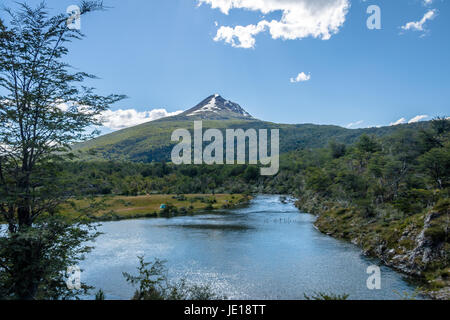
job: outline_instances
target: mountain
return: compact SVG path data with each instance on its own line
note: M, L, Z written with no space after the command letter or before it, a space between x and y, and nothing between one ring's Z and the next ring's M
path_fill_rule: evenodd
M238 104L228 100L226 100L218 94L215 94L208 97L194 107L184 112L176 117L177 119L196 120L224 120L237 119L250 120L254 118L247 112Z
M80 144L73 146L73 151L81 154L81 158L85 160L127 160L143 162L162 161L169 161L172 148L176 143L171 141L172 132L178 129L187 129L193 132L193 125L195 120L203 120L203 129L215 128L223 132L227 129L280 129L280 152L284 153L301 148L313 148L324 147L332 140L348 144L355 142L363 134L382 136L390 134L395 131L408 127L419 129L429 126L428 122L378 128L356 129L346 129L338 126L306 124L280 124L263 121L254 118L238 104L225 99L216 94L208 97L194 107L176 116L164 118L114 132Z

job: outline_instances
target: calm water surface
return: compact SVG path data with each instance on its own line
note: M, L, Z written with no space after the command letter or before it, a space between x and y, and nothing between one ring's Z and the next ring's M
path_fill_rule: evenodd
M397 292L414 292L415 288L400 274L382 265L382 290L368 290L366 284L368 276L366 272L368 266L378 264L378 260L367 259L357 247L322 234L313 227L315 217L308 214L301 214L291 201L282 204L279 196L257 196L248 207L215 213L183 217L131 220L104 223L100 229L104 234L97 239L94 250L83 263L82 281L104 291L107 299L129 299L135 290L128 285L122 276L122 272L136 273L137 256L144 255L147 261L156 257L167 260L171 280L183 278L193 283L208 284L218 293L232 299L303 299L305 293L323 292L340 294L347 293L353 299L399 299Z

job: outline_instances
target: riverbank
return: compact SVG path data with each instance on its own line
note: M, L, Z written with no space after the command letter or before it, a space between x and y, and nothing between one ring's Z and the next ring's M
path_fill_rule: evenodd
M412 277L422 282L421 292L435 299L444 300L450 300L450 279L449 256L450 246L448 236L448 215L449 206L448 201L441 202L426 213L413 215L406 217L399 217L387 207L379 209L378 214L369 216L364 210L356 206L344 206L339 203L306 197L296 202L296 206L302 211L315 214L317 218L315 225L321 232L333 237L349 241L363 249L365 255L378 258L386 265Z
M71 220L82 218L88 218L94 221L113 221L131 219L147 218L165 216L173 216L189 214L200 211L207 211L219 209L228 209L248 203L251 198L245 195L239 194L196 194L178 195L157 194L153 195L133 196L114 196L96 197L92 199L81 199L73 200L70 206L68 205L64 206L61 211L64 216ZM98 206L99 210L88 210L93 202Z

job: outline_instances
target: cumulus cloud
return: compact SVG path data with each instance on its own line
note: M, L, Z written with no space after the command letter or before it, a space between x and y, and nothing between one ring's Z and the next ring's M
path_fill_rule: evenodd
M234 28L226 26L220 27L213 41L220 41L222 40L229 44L231 44L233 47L250 49L248 48L254 48L256 40L255 40L254 36L263 31L264 31L266 26L265 21L256 24L258 25L238 26L234 27Z
M170 116L173 116L182 113L182 111L177 111L171 113L164 109L152 109L154 110L140 112L134 109L128 109L124 110L120 109L115 111L109 110L104 111L100 116L100 120L103 124L103 126L112 130L117 130L138 125L147 122Z
M404 118L401 118L395 122L391 123L390 122L390 126L394 126L402 124L404 124L408 121Z
M98 121L102 122L103 127L114 131L138 125L143 123L160 119L166 117L177 115L184 111L169 112L165 109L154 109L147 111L143 111L141 112L134 109L120 109L115 111L107 110L96 116ZM55 106L65 113L70 110L74 112L78 111L82 113L90 110L90 106L77 105L72 103L58 102Z
M292 78L290 80L291 83L305 82L310 80L311 78L311 74L307 74L303 72L300 73L296 76L298 77Z
M349 123L346 127L350 129L350 128L354 128L358 126L359 126L365 122L362 120L359 121L351 123Z
M268 30L273 39L295 40L310 37L326 40L330 39L332 35L337 33L344 23L350 6L350 0L198 0L199 5L204 4L208 4L214 9L218 9L228 15L231 9L243 9L260 12L264 15L275 12L282 12L281 20L273 20L269 21L264 19L255 24L244 26L239 25L234 27L226 26L220 27L214 39L216 41L223 41L235 47L244 48L254 48L255 44L255 36L260 33Z
M408 121L407 119L403 117L396 121L397 122L390 123L390 126L393 126L402 124L406 124L406 123L410 124L419 122L428 118L430 117L427 115L417 115Z
M401 27L402 30L409 31L407 30L416 31L424 31L424 27L425 23L429 20L433 20L436 16L438 12L434 9L432 9L425 13L424 17L419 21L415 21L406 23L405 25Z
M430 117L427 115L419 115L413 118L408 122L409 124L414 123L416 123L428 118Z

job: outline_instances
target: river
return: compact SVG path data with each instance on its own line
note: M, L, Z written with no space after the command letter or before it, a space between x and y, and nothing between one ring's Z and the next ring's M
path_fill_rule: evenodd
M350 295L349 299L399 299L398 292L414 293L415 288L402 274L382 265L377 260L366 258L358 247L325 235L316 230L313 224L315 219L313 215L300 213L289 198L287 202L281 201L279 196L260 195L254 198L247 207L190 216L117 221L103 223L99 230L104 233L95 241L95 248L82 264L82 281L104 291L107 299L129 299L135 290L125 282L121 272L135 273L138 262L137 256L144 255L147 261L156 258L167 260L170 278L176 280L183 278L192 283L210 285L215 292L230 299L303 299L305 294L310 295L319 292ZM381 269L381 290L369 290L366 283L369 276L366 272L370 265L379 265Z

